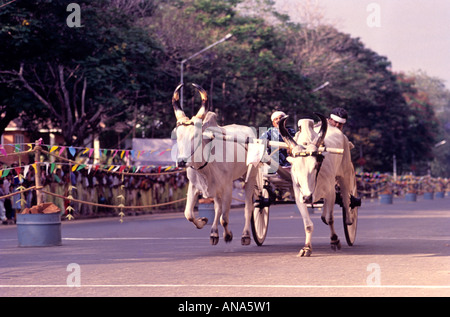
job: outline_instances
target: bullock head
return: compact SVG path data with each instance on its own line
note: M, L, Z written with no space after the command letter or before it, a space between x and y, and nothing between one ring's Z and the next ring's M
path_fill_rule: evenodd
M195 116L189 119L184 112L180 105L179 101L180 97L179 92L183 84L178 85L173 93L172 102L173 107L177 121L176 133L178 153L177 156L177 164L181 167L185 167L187 162L202 162L202 148L203 138L202 134L203 130L207 124L205 119L208 113L208 97L206 91L200 86L193 83L193 86L200 95L202 102L201 107Z
M326 118L322 114L314 113L321 119L321 126L319 132L314 131L314 121L310 119L304 119L300 120L300 127L295 139L290 136L285 126L288 116L283 117L279 123L280 134L288 145L291 151L291 155L288 159L292 166L291 172L294 185L298 185L303 198L303 203L312 203L313 195L316 185L317 179L324 157L319 148L323 146L324 141L328 126Z

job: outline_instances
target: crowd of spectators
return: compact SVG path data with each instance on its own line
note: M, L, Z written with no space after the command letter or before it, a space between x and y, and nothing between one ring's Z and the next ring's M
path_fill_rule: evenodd
M61 210L61 214L65 214L68 206L72 206L74 216L116 215L119 209L115 207L121 204L125 206L142 206L142 208L129 210L135 213L152 210L152 207L144 207L177 200L186 197L187 187L187 178L184 172L149 175L148 171L144 173L136 173L125 175L118 173L107 172L103 170L91 171L84 169L72 172L69 165L57 164L56 168L51 172L46 167L42 166L40 171L43 190L66 198L70 195L75 199L85 202L109 206L99 206L72 201L44 193L42 193L42 201L55 203ZM0 215L3 225L13 222L16 214L23 208L29 208L37 203L36 191L34 190L6 198L0 199ZM30 167L25 177L19 177L12 165L7 176L0 178L0 197L18 191L19 185L28 188L35 185L35 169ZM174 210L182 208L186 202L182 201L168 206L156 207L160 209L169 209Z

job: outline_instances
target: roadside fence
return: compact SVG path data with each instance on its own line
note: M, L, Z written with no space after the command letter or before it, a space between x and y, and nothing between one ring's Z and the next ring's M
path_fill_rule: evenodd
M5 189L0 197L0 201L4 201L6 209L10 205L9 215L19 212L25 208L45 202L51 202L58 206L67 219L71 220L75 216L100 216L119 215L121 222L126 213L147 212L151 209L166 210L177 210L183 208L187 190L187 181L185 169L180 169L173 166L134 166L128 165L123 162L109 165L85 163L91 158L92 150L87 148L82 151L69 147L43 145L39 140L33 144L27 143L27 151L20 151L24 145L14 145L14 152L8 153L2 145L0 149L0 158L13 155L18 157L18 163L0 170L0 185ZM115 157L125 160L129 156L142 154L123 150L102 150L104 155L109 151ZM21 165L21 157L25 155L32 156L34 153L34 163L26 165Z

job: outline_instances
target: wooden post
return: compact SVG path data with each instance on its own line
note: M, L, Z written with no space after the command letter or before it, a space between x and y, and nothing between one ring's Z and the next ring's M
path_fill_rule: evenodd
M40 175L41 175L40 168L40 158L41 150L40 141L36 141L35 144L35 161L36 167L35 184L36 188L37 204L38 205L42 203L42 199L41 188L42 190Z

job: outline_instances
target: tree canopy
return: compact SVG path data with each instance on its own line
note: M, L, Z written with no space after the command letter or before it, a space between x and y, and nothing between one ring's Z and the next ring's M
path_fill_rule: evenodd
M327 115L335 107L344 107L349 113L349 120L344 131L355 146L352 156L356 166L362 165L366 171L390 171L394 154L401 172L409 172L412 166L419 166L420 172L429 167L428 163L440 156L433 151L434 144L442 138L449 117L436 117L433 105L437 100L424 83L417 85L416 79L392 72L389 60L366 47L363 42L328 25L311 25L291 22L289 16L276 12L271 1L256 1L258 5L246 9L241 0L143 0L77 1L81 9L81 27L69 27L66 22L68 1L58 0L17 1L0 9L0 105L2 110L0 133L12 119L20 116L30 122L43 121L61 128L67 145L81 145L97 133L106 147L113 146L110 136L120 132L111 128L118 122L124 122L135 135L149 137L168 137L175 124L170 95L180 81L180 62L231 32L232 38L185 63L184 82L197 82L208 91L212 108L218 115L220 125L235 123L257 127L270 126L270 114L278 108L290 115L289 124L295 126L296 120L318 111ZM186 90L186 111L195 112L195 101ZM314 90L325 82L329 83L324 89Z

